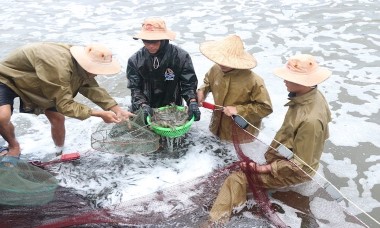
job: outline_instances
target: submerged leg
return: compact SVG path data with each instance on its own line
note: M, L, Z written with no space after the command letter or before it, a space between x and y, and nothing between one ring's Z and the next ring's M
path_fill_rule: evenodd
M4 139L4 140L8 142L8 150L7 155L12 156L18 157L20 154L20 146L15 136L15 130L14 126L10 120L12 115L11 106L7 104L5 105L0 106L0 134Z
M58 112L49 110L45 110L45 114L51 124L51 132L52 138L56 147L61 149L61 151L56 151L62 153L62 149L64 145L65 141L65 132L66 134L65 127L65 116Z
M229 219L231 215L233 208L242 204L246 201L247 197L247 182L245 174L242 172L235 172L230 174L227 178L223 184L217 197L210 211L210 221L215 222L222 220Z

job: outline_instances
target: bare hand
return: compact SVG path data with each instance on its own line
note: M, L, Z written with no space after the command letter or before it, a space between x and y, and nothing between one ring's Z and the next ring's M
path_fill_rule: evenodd
M226 114L228 116L236 115L238 114L237 111L236 107L232 106L226 106L226 108L225 106L223 110L224 114Z
M121 121L114 112L110 111L101 111L100 115L99 115L103 120L106 123L117 123L121 122Z
M246 161L242 162L239 164L241 169L244 171L245 171L249 168L251 170L256 171L256 163L252 161L250 161L248 165L247 163L249 162L245 162Z
M204 91L200 90L198 90L197 92L197 96L198 104L201 108L203 106L202 104L205 99Z
M133 117L136 115L128 111L122 110L118 110L116 113L117 118L121 121L129 121L130 116L131 117Z
M124 121L128 121L130 117L132 117L136 115L128 111L122 109L119 105L114 105L116 106L111 107L111 111L112 111L116 114L117 118L120 121L118 122Z

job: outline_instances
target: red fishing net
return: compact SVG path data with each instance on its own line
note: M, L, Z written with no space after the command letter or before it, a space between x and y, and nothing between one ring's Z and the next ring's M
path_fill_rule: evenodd
M84 211L76 215L46 220L37 227L44 228L60 227L96 224L103 224L132 227L136 226L151 227L188 227L190 223L192 227L200 226L202 222L207 221L208 217L208 210L214 199L222 182L228 174L228 170L222 169L207 176L203 176L162 191L158 191L152 194L131 200L121 204L107 208Z
M268 196L267 191L263 187L262 181L259 173L254 169L249 168L249 163L253 163L255 167L257 164L250 158L244 153L241 147L241 141L239 135L245 134L245 139L244 143L249 143L249 137L251 142L255 141L255 136L247 132L240 127L243 127L236 124L232 124L232 135L233 143L236 152L241 162L245 162L247 164L247 168L241 170L245 173L249 185L249 189L253 195L255 201L258 205L259 211L261 215L267 217L271 223L277 227L287 227L285 223L277 216Z

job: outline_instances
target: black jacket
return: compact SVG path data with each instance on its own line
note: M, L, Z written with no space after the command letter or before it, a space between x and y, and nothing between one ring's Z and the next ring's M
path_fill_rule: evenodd
M184 50L177 46L171 44L166 40L161 42L161 46L159 50L155 55L151 55L146 49L145 47L142 48L129 58L126 75L128 80L128 87L131 91L132 103L132 111L138 110L142 104L147 104L154 108L156 108L172 104L183 105L182 97L188 105L190 99L196 99L196 92L198 81L194 69L190 55ZM156 67L152 67L154 62Z

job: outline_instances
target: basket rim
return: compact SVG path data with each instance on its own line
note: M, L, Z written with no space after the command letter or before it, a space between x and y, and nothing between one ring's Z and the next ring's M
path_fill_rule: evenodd
M191 126L194 121L194 116L183 125L174 128L170 128L151 125L151 120L150 116L147 116L147 121L148 125L149 125L153 128L157 130L163 131L167 132L178 131L182 130ZM183 106L176 106L178 110L183 110L186 108ZM158 108L159 110L163 110L168 108L171 106L166 106Z

